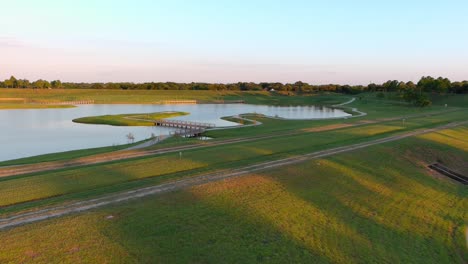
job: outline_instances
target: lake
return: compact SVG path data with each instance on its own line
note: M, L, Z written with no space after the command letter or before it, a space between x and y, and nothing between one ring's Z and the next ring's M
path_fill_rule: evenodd
M75 108L55 109L38 109L0 110L0 161L50 153L123 144L127 143L126 135L131 132L137 141L147 139L153 134L157 136L162 135L167 135L174 129L162 127L116 127L104 125L73 124L72 120L79 117L133 113L148 113L166 111L178 111L189 112L190 115L177 117L173 119L211 123L221 126L234 126L238 124L219 119L223 117L247 113L256 113L288 119L320 119L345 117L350 115L339 109L310 106L294 106L286 107L240 104L213 104L179 105L83 105Z

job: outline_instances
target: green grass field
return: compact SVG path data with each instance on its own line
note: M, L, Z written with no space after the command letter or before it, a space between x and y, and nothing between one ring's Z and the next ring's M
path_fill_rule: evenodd
M466 225L468 189L444 179L438 179L421 164L437 158L451 160L455 155L467 160L468 150L464 147L454 147L459 140L466 142L465 138L455 138L446 144L432 138L441 135L464 135L468 127L443 131L416 138L411 138L370 148L234 179L198 186L182 191L147 198L78 215L51 220L0 232L2 241L1 262L33 262L44 263L56 261L64 263L97 262L145 263L150 262L177 263L197 262L210 263L226 262L247 263L260 262L277 263L292 262L299 263L464 263L468 257L464 235Z
M330 131L308 133L263 139L250 142L219 146L187 151L183 152L183 158L179 160L178 153L174 153L111 163L104 165L94 165L80 168L66 169L55 172L50 172L4 178L0 178L0 206L9 206L29 202L33 203L48 198L76 194L82 197L89 197L89 190L99 193L109 191L108 186L133 185L136 180L143 179L150 179L151 184L159 183L186 175L195 175L200 173L214 170L235 168L262 161L271 160L347 145L353 144L410 130L431 127L437 125L441 122L463 120L468 112L457 112L431 117L421 117L408 120L403 126L400 121L394 121L383 124L371 124L360 127L353 127Z
M314 160L264 171L254 174L136 200L87 212L0 231L0 263L257 263L464 263L468 261L465 233L468 223L468 189L426 168L428 164L439 162L468 176L468 125L458 127ZM363 117L331 120L283 120L248 114L243 116L258 121L263 125L226 130L209 131L205 135L215 138L210 142L220 142L227 139L271 136L262 139L217 146L193 139L173 138L149 149L155 149L194 144L206 147L185 151L159 155L4 178L0 178L0 217L132 189L156 185L211 172L232 170L255 164L368 141L406 132L436 127L451 122L466 121L468 116L467 97L442 97L430 108L419 108L393 101L376 99L374 94L362 94L353 104L343 106L347 109L356 108L369 114ZM104 103L119 103L123 96L146 103L162 100L179 99L214 100L245 100L249 103L284 105L332 105L348 101L352 97L343 95L282 96L265 93L224 93L185 91L174 99L174 91L39 91L10 91L0 97L35 97L41 100L93 100ZM0 163L0 166L73 159L112 152L128 146L50 154ZM90 118L109 125L128 120L120 116Z
M142 90L108 90L84 89L80 90L76 89L70 90L61 89L53 90L27 89L0 89L0 98L18 98L30 100L49 101L51 102L70 101L93 100L95 103L102 104L127 103L146 104L156 103L168 100L189 100L212 101L225 99L225 97L234 98L256 96L265 97L269 97L269 93L263 92L248 92L244 93L240 92L220 91L176 91Z
M85 117L74 119L73 122L87 124L99 124L117 126L154 126L154 120L174 117L186 115L190 113L182 112L159 112L157 113L131 114L109 115L99 116Z

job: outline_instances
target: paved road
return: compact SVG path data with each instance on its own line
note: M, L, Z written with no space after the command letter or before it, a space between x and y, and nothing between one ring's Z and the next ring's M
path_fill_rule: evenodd
M330 156L388 142L399 140L410 137L424 134L468 124L468 121L451 123L431 129L426 129L413 131L402 134L362 143L315 152L304 155L272 161L260 163L233 170L207 174L195 177L184 179L169 183L108 195L100 198L88 200L42 210L20 214L6 218L0 218L0 230L61 216L73 213L77 213L104 206L147 196L187 188L193 186L229 178L237 177L255 172L298 163L313 159L321 158Z

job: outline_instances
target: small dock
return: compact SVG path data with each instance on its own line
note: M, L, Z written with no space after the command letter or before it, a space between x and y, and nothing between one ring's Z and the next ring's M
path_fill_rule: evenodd
M214 128L215 126L214 124L186 121L176 120L162 119L160 120L156 120L154 121L156 126L160 126L169 127L179 128L185 130L195 130L200 129L204 130L210 128Z
M44 100L32 100L29 102L34 104L51 105L82 105L93 104L96 102L93 100L88 100L70 101L62 101Z
M164 100L166 101L162 101L159 103L164 104L197 104L197 101L195 100Z

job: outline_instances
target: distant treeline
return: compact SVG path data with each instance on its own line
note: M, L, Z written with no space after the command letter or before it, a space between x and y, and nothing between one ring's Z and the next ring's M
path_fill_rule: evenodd
M270 91L302 93L331 92L353 94L370 91L375 92L398 92L403 93L407 92L422 93L468 93L468 81L458 82L452 82L446 78L441 78L423 77L418 83L397 81L397 80L388 81L382 84L370 84L366 86L360 85L339 85L335 84L321 85L313 85L302 82L290 83L286 84L280 83L268 83L264 82L260 83L243 82L227 84L215 83L177 83L173 82L141 83L63 83L59 80L55 80L50 82L45 80L39 80L32 82L25 79L16 79L14 76L0 83L0 88L22 88L45 89L110 89L133 90L196 90L259 91L263 90Z

